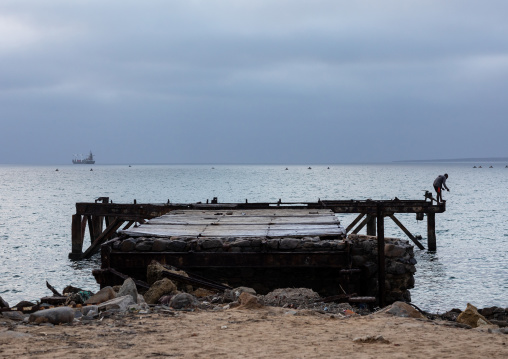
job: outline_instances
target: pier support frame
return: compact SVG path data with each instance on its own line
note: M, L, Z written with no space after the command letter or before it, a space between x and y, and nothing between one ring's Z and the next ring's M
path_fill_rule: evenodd
M69 259L81 259L83 243L84 237L82 227L82 216L78 214L74 214L72 217L72 227L71 231L72 235L71 241L72 240L71 246L72 250L69 254Z
M435 213L427 213L427 228L428 246L428 250L431 251L436 251L437 248L436 243L435 221Z

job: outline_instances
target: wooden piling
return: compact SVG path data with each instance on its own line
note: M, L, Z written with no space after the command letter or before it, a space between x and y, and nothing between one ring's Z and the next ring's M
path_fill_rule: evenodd
M82 254L83 241L82 230L82 216L78 214L74 214L72 217L72 227L71 231L72 235L72 250L69 254L69 259L80 259Z
M376 236L376 216L370 215L368 217L369 219L367 223L367 235L374 236Z
M379 292L378 296L379 302L380 307L384 307L386 302L385 299L385 280L386 276L385 271L385 253L384 249L385 245L384 234L384 214L380 206L378 206L377 211L377 231L378 253L378 288Z
M427 213L427 228L428 246L428 250L431 251L436 251L437 249L436 242L435 221L435 213Z

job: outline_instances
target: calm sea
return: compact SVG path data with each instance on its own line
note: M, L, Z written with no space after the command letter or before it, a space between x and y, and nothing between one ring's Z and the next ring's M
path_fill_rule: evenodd
M416 249L417 268L415 289L411 290L413 303L425 310L443 312L455 307L464 309L468 301L479 307L496 306L508 307L508 170L504 163L480 164L484 167L473 169L473 163L433 164L320 165L304 166L260 165L118 165L75 165L57 166L0 166L0 294L11 306L22 300L34 300L51 294L44 284L46 280L61 291L67 284L94 291L99 289L90 271L99 266L98 257L88 261L72 262L67 257L71 249L71 217L75 212L75 202L92 202L100 196L108 196L116 203L131 203L135 199L140 203L163 203L167 202L190 203L218 197L220 202L267 201L315 201L319 199L423 199L424 190L431 190L434 178L440 174L449 173L448 185L452 191L443 193L447 203L447 211L436 216L438 251L434 253ZM420 234L426 246L426 221L417 222L414 214L397 216L413 234ZM386 236L405 236L391 221L386 220ZM355 215L340 215L339 219L345 227L354 219Z

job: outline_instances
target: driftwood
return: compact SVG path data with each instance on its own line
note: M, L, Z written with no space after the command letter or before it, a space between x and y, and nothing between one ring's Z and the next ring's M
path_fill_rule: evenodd
M222 292L228 289L233 289L228 286L209 279L204 277L189 273L188 272L173 266L162 265L165 269L171 270L175 269L179 271L184 271L190 277L186 277L175 273L169 272L163 272L162 275L167 278L182 282L194 286L211 290L218 291Z
M44 297L40 299L41 303L46 303L50 305L58 305L65 304L66 300L68 299L68 297L62 296L53 296L49 297Z
M48 283L48 281L46 281L46 285L48 289L49 289L53 292L54 296L59 297L63 297L63 295L58 292L55 288Z

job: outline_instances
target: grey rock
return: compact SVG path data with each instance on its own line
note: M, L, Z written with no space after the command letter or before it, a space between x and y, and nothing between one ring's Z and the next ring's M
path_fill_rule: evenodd
M397 262L391 262L389 266L386 269L386 273L394 274L398 275L403 274L406 272L406 268L404 264Z
M292 250L296 248L300 242L300 239L294 238L283 238L280 240L279 249L282 250Z
M135 250L138 251L151 251L152 249L153 241L149 240L145 240L145 241L138 242L135 247Z
M169 242L168 240L160 239L155 239L152 246L152 251L159 252L165 251Z
M150 308L148 304L146 302L144 298L141 294L138 294L137 297L137 304L141 309L148 310Z
M125 296L115 298L100 304L98 306L99 311L117 310L121 312L125 312L130 308L128 307L136 305L136 303L130 294Z
M8 312L4 312L0 313L3 317L16 321L23 321L25 316L19 311L6 311Z
M279 242L281 242L277 239L271 239L267 241L267 247L270 249L275 249L275 250L279 248Z
M170 240L168 244L167 245L167 250L171 252L182 252L186 250L187 243L185 241L179 240Z
M92 317L98 316L99 312L98 306L96 305L92 305L88 306L85 306L81 308L81 311L83 315L84 316L94 318Z
M258 238L255 238L250 241L250 246L254 248L256 248L261 247L262 241L262 240Z
M223 246L223 244L221 240L219 239L214 238L210 239L206 239L201 242L201 245L202 249L206 250L213 249L222 248Z
M385 244L385 248L384 249L386 258L387 257L400 257L404 255L406 251L407 250L403 247L392 244Z
M67 307L59 307L57 308L47 309L39 311L32 313L29 317L29 322L44 323L50 323L55 325L65 323L73 323L75 316L74 309Z
M189 309L198 307L200 303L199 302L195 297L187 293L179 293L171 298L170 304L170 308L171 307L175 309Z
M248 240L241 240L243 239L235 241L232 245L232 247L249 247L251 246L251 242Z
M119 247L120 251L125 252L135 251L134 250L136 246L136 242L133 239L129 238L129 239L124 240Z
M118 292L117 296L119 297L127 295L131 295L133 299L134 302L137 302L138 294L135 282L132 278L127 278L124 282L119 291Z

